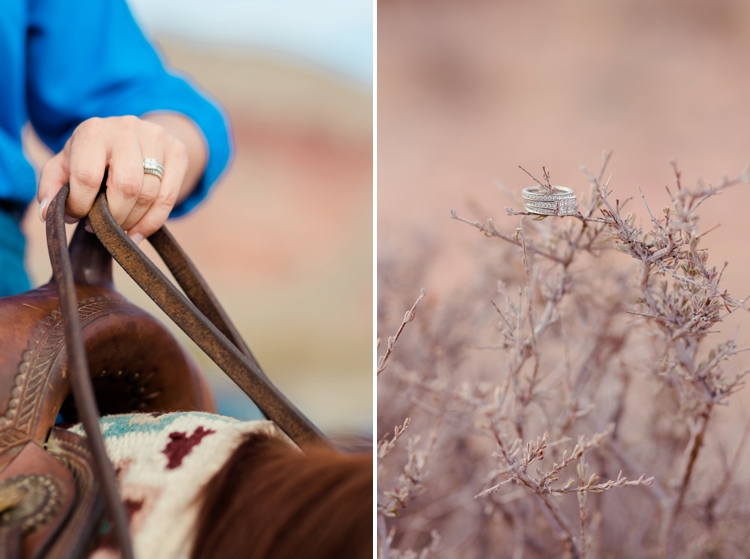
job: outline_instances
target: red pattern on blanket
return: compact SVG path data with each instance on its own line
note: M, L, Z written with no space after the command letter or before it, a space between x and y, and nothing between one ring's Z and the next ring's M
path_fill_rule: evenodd
M169 434L171 440L167 445L162 452L167 456L169 461L166 467L168 469L173 469L179 467L186 456L189 455L193 448L200 443L205 436L215 433L213 429L204 429L201 425L195 429L192 435L188 436L186 432L173 432Z

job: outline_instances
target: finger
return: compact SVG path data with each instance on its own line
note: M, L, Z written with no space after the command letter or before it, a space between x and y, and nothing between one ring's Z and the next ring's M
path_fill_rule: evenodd
M130 213L122 224L123 229L127 231L140 221L141 219L156 200L161 187L161 180L153 174L143 173L142 180L142 188ZM144 149L144 153L152 154L157 161L162 161L163 157L162 153L156 154L156 150L152 149L148 150Z
M61 152L50 158L42 167L37 193L37 199L40 203L39 210L39 216L42 221L46 221L47 208L49 203L57 194L63 185L68 181L69 175L69 169L67 163L67 155Z
M81 125L63 151L63 158L67 150L69 154L68 158L70 192L66 205L66 215L76 220L85 216L91 208L102 183L109 153L108 144L100 139Z
M137 138L133 137L126 141L120 140L113 149L110 159L107 186L107 199L110 212L119 225L123 225L133 208L141 192L143 185L143 157L140 145Z
M173 148L165 155L163 176L158 194L154 202L143 216L129 231L129 236L138 243L158 230L166 221L177 200L187 169L187 162L186 155L178 148Z
M139 195L130 213L122 224L123 229L128 230L138 222L148 210L156 199L161 186L161 180L158 176L145 172L143 165L146 159L141 159L141 165L142 187ZM142 157L155 159L159 162L163 162L166 149L170 146L166 133L162 127L142 121L139 136Z

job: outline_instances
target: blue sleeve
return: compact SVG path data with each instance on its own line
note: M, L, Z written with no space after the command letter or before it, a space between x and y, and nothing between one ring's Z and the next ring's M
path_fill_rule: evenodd
M228 122L220 108L186 80L166 70L157 54L141 32L124 0L30 0L30 21L27 42L27 104L31 122L41 139L55 152L59 151L77 126L87 118L132 115L140 116L152 112L178 112L190 118L203 133L208 151L207 165L203 176L193 193L172 211L171 218L187 213L206 197L210 188L227 167L232 151Z

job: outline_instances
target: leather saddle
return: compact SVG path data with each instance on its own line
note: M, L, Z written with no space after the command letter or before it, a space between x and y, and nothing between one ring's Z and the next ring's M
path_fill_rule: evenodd
M78 423L79 416L71 391L66 354L66 341L56 284L52 282L24 294L0 299L0 470L0 533L7 557L66 557L76 550L79 555L91 539L103 512L86 440L54 426L58 418L67 423ZM81 222L74 235L70 247L81 328L96 400L102 414L199 410L215 411L210 390L193 361L162 323L128 301L115 291L112 279L112 258L95 236L85 231ZM58 543L61 553L48 553L58 531L68 524L65 532L79 535L78 551L61 539ZM22 535L23 545L14 551ZM74 509L80 514L68 519Z
M112 254L157 303L165 296L174 300L162 308L238 383L269 417L298 442L326 440L293 406L277 394L209 291L191 276L191 263L183 259L170 268L188 297L152 278L155 267L149 263L139 273L132 261L145 258L126 236L109 215L105 195L101 193L89 218L96 234L86 232L82 219L67 250L64 245L63 209L67 192L67 185L49 207L48 242L55 277L49 283L24 294L0 299L0 558L74 558L86 555L96 534L109 519L124 558L131 555L124 510L118 500L111 464L102 467L95 447L104 448L100 432L92 433L90 415L111 414L134 412L215 411L212 395L196 364L162 323L116 293L112 279ZM176 245L164 228L150 239L167 263L175 264ZM95 406L87 403L75 384L88 364L84 381L93 391ZM54 425L84 421L87 437L81 437ZM65 301L74 301L80 328L76 327ZM86 364L75 363L76 346L83 345Z

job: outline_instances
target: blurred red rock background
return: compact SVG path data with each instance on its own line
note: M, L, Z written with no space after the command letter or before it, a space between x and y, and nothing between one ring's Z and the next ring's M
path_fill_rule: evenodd
M223 104L233 125L236 152L233 165L210 197L194 214L167 224L212 287L269 376L285 394L328 434L372 434L372 95L368 88L337 77L332 73L295 60L249 49L218 49L156 35L157 42L168 63L191 78ZM206 369L219 401L221 412L244 418L258 415L249 401L181 332L177 333ZM37 285L50 277L43 225L38 221L34 202L23 225L29 238L28 266ZM170 322L117 266L115 284L132 301ZM38 164L50 155L29 132L27 149Z

